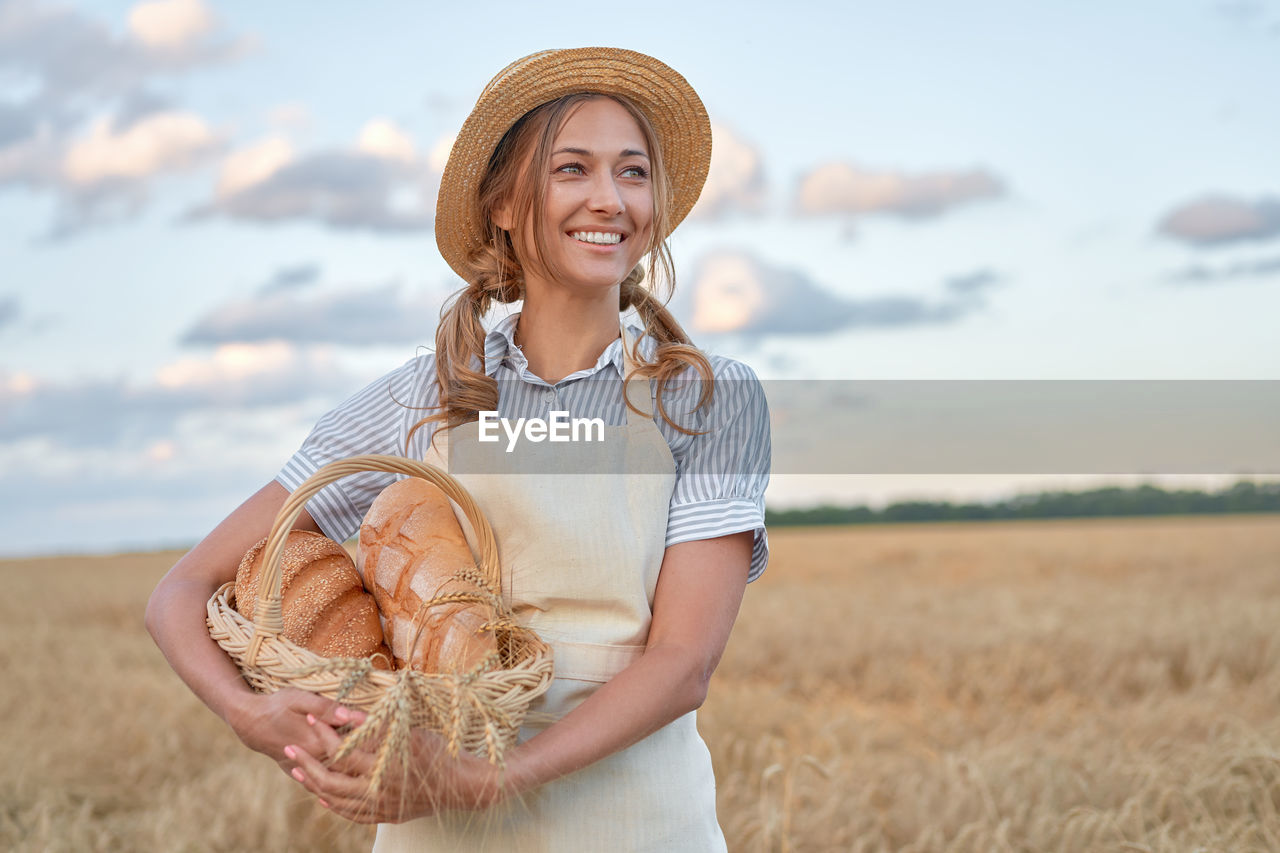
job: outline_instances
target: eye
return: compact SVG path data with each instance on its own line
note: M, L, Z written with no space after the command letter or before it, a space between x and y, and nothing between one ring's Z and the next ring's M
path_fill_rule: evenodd
M554 171L572 174L585 174L585 169L580 163L574 162L570 162L560 166Z
M624 168L622 174L625 176L640 179L646 179L649 175L648 171L641 165L632 165Z

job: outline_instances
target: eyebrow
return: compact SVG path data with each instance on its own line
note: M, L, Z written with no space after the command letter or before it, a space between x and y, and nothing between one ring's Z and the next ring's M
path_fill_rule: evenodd
M570 147L563 147L552 152L553 155L563 153L567 153L585 157L590 157L594 156L592 152L585 149ZM623 149L620 153L621 157L634 156L640 156L648 159L648 155L644 151L633 149Z

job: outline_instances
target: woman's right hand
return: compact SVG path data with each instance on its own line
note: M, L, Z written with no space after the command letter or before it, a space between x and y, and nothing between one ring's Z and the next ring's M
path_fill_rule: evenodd
M344 724L334 714L341 705L335 701L295 688L285 688L271 694L249 694L226 713L226 719L242 742L250 748L275 760L286 774L290 774L297 763L285 755L284 748L289 745L301 745L311 754L327 758L327 744L321 739L311 720L320 720L336 730Z

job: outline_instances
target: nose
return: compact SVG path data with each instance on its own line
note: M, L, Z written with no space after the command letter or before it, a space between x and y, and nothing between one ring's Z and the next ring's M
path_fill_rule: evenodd
M591 183L590 191L587 201L588 206L592 211L611 216L619 215L625 211L625 205L621 195L612 175L606 170L598 170Z

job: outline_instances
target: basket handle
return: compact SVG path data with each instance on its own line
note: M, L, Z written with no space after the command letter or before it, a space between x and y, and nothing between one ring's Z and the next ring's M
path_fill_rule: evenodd
M489 523L472 497L453 476L428 463L390 455L367 454L354 456L324 465L306 480L288 497L277 515L263 552L263 569L259 581L254 623L255 627L250 657L266 634L278 636L283 632L281 560L287 536L308 500L328 485L346 476L369 471L387 472L425 479L437 486L460 507L474 529L479 553L478 567L494 589L501 590L501 571L496 540Z

